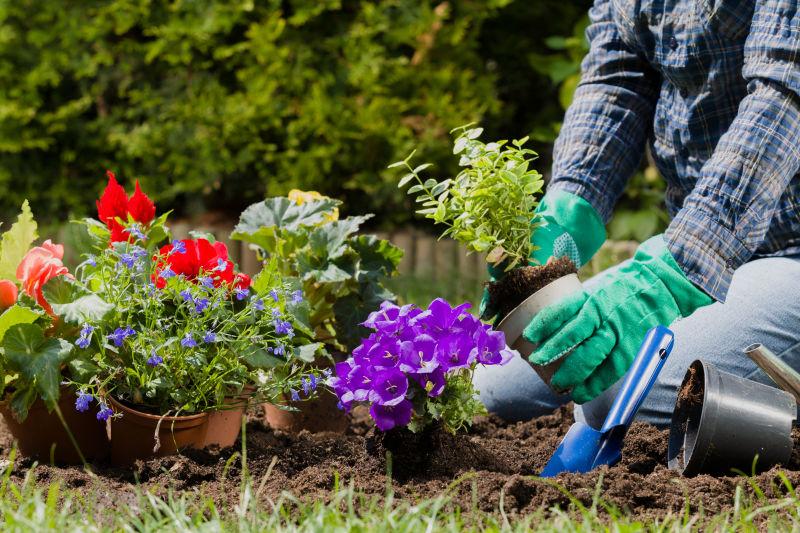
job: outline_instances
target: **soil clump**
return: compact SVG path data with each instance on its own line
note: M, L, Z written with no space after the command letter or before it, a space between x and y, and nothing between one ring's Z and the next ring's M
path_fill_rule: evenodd
M794 430L795 450L789 463L749 479L732 473L723 477L701 475L686 479L665 468L668 432L643 423L634 423L625 440L621 463L585 474L563 474L547 482L535 476L544 466L573 421L571 406L564 406L551 415L525 422L508 423L494 417L479 418L468 433L454 436L438 430L416 437L377 434L364 410L356 410L347 434L290 434L270 429L254 414L247 427L247 470L255 485L253 496L266 504L279 501L285 490L305 501L331 501L336 487L345 488L352 481L356 489L383 501L388 486L392 487L394 499L416 503L423 499L450 494L449 510L459 507L467 514L479 511L500 514L500 504L509 519L556 506L568 508L571 500L553 481L583 505L591 506L594 498L643 519L703 509L706 517L732 507L737 485L747 494L754 495L752 482L765 494L760 506L784 497L790 492L778 475L782 471L793 486L800 484L800 431ZM144 490L163 495L207 496L229 508L238 503L241 480L241 443L232 449L191 451L184 455L137 462L132 468L116 468L100 461L92 466L93 474L86 473L82 467L37 466L33 477L39 485L54 482L95 493L101 505L135 504L134 484L139 483ZM17 457L11 479L20 482L32 464L30 460ZM0 448L7 459L12 445L7 432L0 432ZM384 454L392 449L391 470Z
M550 283L564 276L576 273L577 269L570 259L566 257L552 259L542 266L528 266L514 269L506 273L502 279L494 282L486 282L490 300L493 305L499 312L501 316L505 316L530 296Z

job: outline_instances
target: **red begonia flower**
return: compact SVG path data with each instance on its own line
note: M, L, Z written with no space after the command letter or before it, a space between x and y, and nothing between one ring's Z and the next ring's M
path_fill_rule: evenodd
M214 285L218 287L224 284L234 288L245 288L250 286L250 278L243 274L235 274L233 262L229 259L227 247L223 242L210 243L207 239L190 239L179 241L184 252L176 251L173 243L163 246L156 257L156 268L152 278L158 288L164 288L170 275L181 275L189 280L195 280L202 275L209 277L214 281Z
M12 281L4 279L0 281L0 310L4 310L12 306L16 303L18 295L18 290L16 284Z
M64 250L63 246L54 244L49 239L40 246L32 248L24 257L17 268L16 275L22 285L23 290L32 298L51 316L55 316L51 306L44 298L42 290L44 285L53 278L62 275L69 275L68 269L62 262Z

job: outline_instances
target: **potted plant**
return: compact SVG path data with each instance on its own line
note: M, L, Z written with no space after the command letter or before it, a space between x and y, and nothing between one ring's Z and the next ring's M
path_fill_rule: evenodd
M299 278L311 310L309 320L316 341L324 343L338 360L344 360L342 354L350 352L366 332L361 323L382 301L395 298L383 283L394 274L402 257L402 251L387 241L371 235L358 234L360 227L371 215L340 219L338 211L341 202L323 196L315 192L305 192L294 190L286 197L270 198L246 208L231 237L249 243L262 261L275 261L282 276ZM274 427L292 431L303 429L314 431L344 431L348 420L336 407L337 401L332 395L322 392L318 400L300 405L288 401L281 405L265 405L267 420Z
M164 216L156 220L153 202L134 199L140 188L125 204L125 192L112 178L98 205L100 220L85 221L95 239L96 251L77 268L77 279L56 279L44 287L52 302L76 302L90 294L106 303L110 309L101 319L86 322L76 343L84 356L71 377L86 403L99 402L111 418L112 462L124 464L153 455L168 455L189 447L198 448L213 444L230 447L240 432L243 411L250 397L271 400L302 388L304 381L317 377L309 366L323 347L310 341L311 330L303 321L309 307L297 285L282 277L275 262L269 262L253 280L236 271L224 244L204 238L176 240L159 247L158 242L169 235Z
M377 429L368 439L375 452L390 451L396 458L395 464L409 468L420 467L436 442L440 442L436 434L442 431L454 433L471 425L474 417L485 412L472 387L472 373L477 365L502 365L509 361L513 353L507 348L503 332L496 331L467 312L469 303L454 307L439 297L424 310L412 305L401 307L386 301L364 321L364 326L374 331L352 352L352 357L337 364L328 384L335 392L344 410L349 410L357 403L367 403Z
M64 317L59 316L64 309L54 309L43 295L43 286L50 280L71 275L62 263L63 247L48 240L38 246L32 246L37 237L37 227L26 201L17 220L3 236L0 246L0 398L0 411L22 454L35 459L62 464L78 464L85 461L103 458L108 453L108 442L104 424L91 413L74 411L71 406L76 400L73 390L61 384L69 375L67 365L75 356L74 345L60 337L69 336L74 328ZM80 314L81 308L67 310L72 314Z
M392 164L390 168L401 167L407 170L398 183L400 188L414 182L408 191L422 207L416 212L446 227L440 236L450 237L465 245L470 252L485 253L491 271L504 273L500 280L488 282L487 287L491 306L504 317L496 327L504 333L509 345L527 358L535 347L523 338L522 333L535 314L545 307L582 289L575 265L565 256L542 265L530 264L529 256L535 250L531 235L538 225L536 209L543 185L542 176L529 165L538 155L524 146L528 139L483 143L479 139L483 129L464 126L452 131L457 132L453 152L460 156L459 165L464 168L455 177L439 181L433 178L423 179L420 174L431 165L425 164L413 167L410 162L414 153L403 161ZM535 368L548 384L562 358L549 365Z

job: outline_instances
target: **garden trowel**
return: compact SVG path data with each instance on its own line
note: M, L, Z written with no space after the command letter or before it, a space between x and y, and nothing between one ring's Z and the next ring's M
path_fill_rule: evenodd
M576 422L571 427L554 454L541 473L541 477L552 477L563 472L585 473L601 465L614 465L621 457L622 443L625 435L643 401L649 392L673 347L674 334L667 327L657 326L648 331L636 357L632 364L600 430L595 429L582 422Z

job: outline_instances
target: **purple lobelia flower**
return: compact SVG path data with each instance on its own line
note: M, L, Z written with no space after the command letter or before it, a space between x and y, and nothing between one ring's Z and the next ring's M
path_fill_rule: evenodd
M281 320L280 318L276 318L273 322L274 329L277 335L288 335L293 333L293 329L290 322Z
M390 369L375 373L372 378L372 386L368 394L368 401L382 405L396 405L403 401L408 390L408 380L403 372L396 369Z
M119 327L121 328L116 328L112 334L108 335L108 339L111 340L116 347L121 347L127 338L135 335L136 331L129 327Z
M170 266L166 266L158 275L160 278L164 279L168 279L172 278L176 276L176 273L172 270Z
M251 291L247 288L237 288L234 292L235 298L239 301L241 301L245 299L249 296L250 292Z
M292 401L301 401L301 399L297 390L293 389L290 389L290 394Z
M101 403L100 408L96 416L97 420L104 422L108 420L113 414L112 409L108 407L105 403Z
M298 289L298 290L293 291L290 296L290 302L293 304L298 304L302 302L304 298L303 297L303 291Z
M214 289L214 281L211 277L207 276L204 276L197 278L197 282L203 287L207 289L212 290Z
M262 299L258 299L253 302L253 308L257 311L262 311L266 308Z
M81 412L86 412L89 408L90 404L94 398L92 394L87 393L83 391L79 391L75 403L75 407L76 411Z
M275 289L271 289L268 294L271 299L275 302L278 302L279 300L279 296L276 290Z
M193 348L197 346L197 342L196 341L191 333L187 333L181 341L181 345L186 348Z
M395 405L389 405L373 404L370 408L370 413L375 422L378 429L385 432L397 426L406 426L411 420L413 407L410 401L403 400Z
M157 366L163 362L163 357L157 354L156 350L152 349L150 357L147 359L146 364L149 366L153 367Z
M210 300L207 298L197 298L194 302L195 307L193 311L197 314L201 314L208 308L210 304Z
M186 253L186 244L182 241L177 239L172 241L172 249L169 254L177 253L182 255Z
M89 266L95 267L97 266L96 257L93 255L89 255L86 260L86 264L91 265Z
M202 339L204 343L208 344L215 343L217 339L217 334L213 332L208 330Z
M136 224L122 231L128 233L131 235L142 241L146 241L147 239L146 235L142 231Z
M94 327L88 324L84 324L81 330L79 338L74 342L77 346L83 349L87 348L90 345L94 329Z

